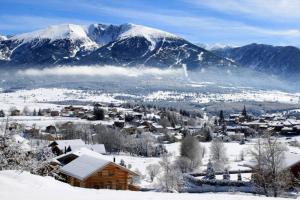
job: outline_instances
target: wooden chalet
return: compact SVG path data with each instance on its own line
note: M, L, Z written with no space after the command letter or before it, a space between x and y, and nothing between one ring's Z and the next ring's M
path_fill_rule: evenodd
M85 149L84 151L82 148L81 153L69 153L64 156L60 156L57 160L63 163L67 163L60 169L61 175L65 178L66 182L73 186L86 188L103 189L130 190L138 190L139 188L132 184L134 176L140 176L132 171L114 162L106 160L102 155L92 151Z

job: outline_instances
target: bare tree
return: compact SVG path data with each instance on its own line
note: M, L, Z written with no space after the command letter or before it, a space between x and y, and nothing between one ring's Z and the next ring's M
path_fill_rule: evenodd
M164 154L162 157L161 161L159 162L163 173L159 180L160 181L160 185L162 190L168 192L176 191L180 191L183 185L183 176L180 170L172 163L171 159L172 155L170 154Z
M171 126L171 124L169 120L167 119L169 118L164 117L163 119L162 117L159 123L162 127L163 125L163 129L164 128Z
M224 170L224 168L228 160L226 152L226 149L222 140L218 139L214 139L211 143L210 149L211 157L214 168L214 169L219 171Z
M255 168L256 172L254 176L254 179L257 185L261 187L267 196L273 196L277 197L283 190L290 186L291 180L291 175L288 170L285 170L284 167L285 154L287 150L286 146L278 141L277 137L271 137L270 133L265 133L263 138L259 138L251 151L251 154L255 162Z
M154 179L159 173L160 171L160 165L156 164L151 164L147 166L146 169L148 173L151 180L152 183Z

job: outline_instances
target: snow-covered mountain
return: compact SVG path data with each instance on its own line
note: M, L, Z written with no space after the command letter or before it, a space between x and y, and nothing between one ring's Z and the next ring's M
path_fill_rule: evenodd
M85 26L70 24L64 24L60 25L56 25L28 33L19 34L4 40L0 41L0 64L5 65L35 65L39 66L63 64L71 64L73 65L86 64L133 66L140 65L160 67L176 67L185 64L188 69L193 69L208 66L230 66L234 64L230 61L214 54L175 35L156 29L138 25L132 24L112 25L96 24Z
M8 39L6 38L8 37L1 35L0 35L0 41Z
M295 75L300 73L300 49L296 47L290 46L276 46L261 44L254 44L256 43L234 48L221 48L213 50L214 53L226 58L231 59L238 64L245 67L251 68L255 70L274 74L288 76L292 74Z

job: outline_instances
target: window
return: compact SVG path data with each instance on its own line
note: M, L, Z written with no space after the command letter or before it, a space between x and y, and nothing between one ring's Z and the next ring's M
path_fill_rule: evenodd
M107 170L103 170L102 172L102 176L108 176L108 171Z
M109 171L108 175L110 176L114 176L114 171Z

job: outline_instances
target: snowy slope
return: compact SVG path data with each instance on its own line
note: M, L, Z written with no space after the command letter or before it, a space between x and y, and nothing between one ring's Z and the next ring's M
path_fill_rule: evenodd
M82 26L73 24L63 24L59 25L53 25L46 28L31 32L25 33L11 37L13 38L10 39L15 40L19 40L25 42L29 42L36 39L48 39L52 42L56 40L68 39L73 40L84 40L84 41L92 43L86 32Z
M207 200L211 199L218 200L271 200L274 198L270 198L257 196L242 194L214 194L210 193L206 194L193 194L185 193L175 194L170 193L142 192L121 191L111 190L102 190L88 189L73 187L64 183L55 180L49 177L42 177L30 174L26 172L21 173L13 171L0 171L0 196L1 200L28 200L26 199L35 200L54 200L52 199L61 200L82 200L86 199L93 200L103 199L116 200L158 200L162 199L167 200L199 200L197 199ZM275 199L280 200L280 197Z
M148 27L134 24L128 23L129 24L125 24L121 25L124 32L118 37L121 38L132 37L139 36L151 39L162 38L179 38L179 37L173 34L160 30L153 28Z
M117 25L94 24L93 24L87 27L87 32L89 37L98 44L102 46L114 41L120 40L132 37L143 37L147 39L148 41L152 42L165 38L179 38L179 37L170 33L156 29L144 26L128 23L127 24L123 24L119 26Z

